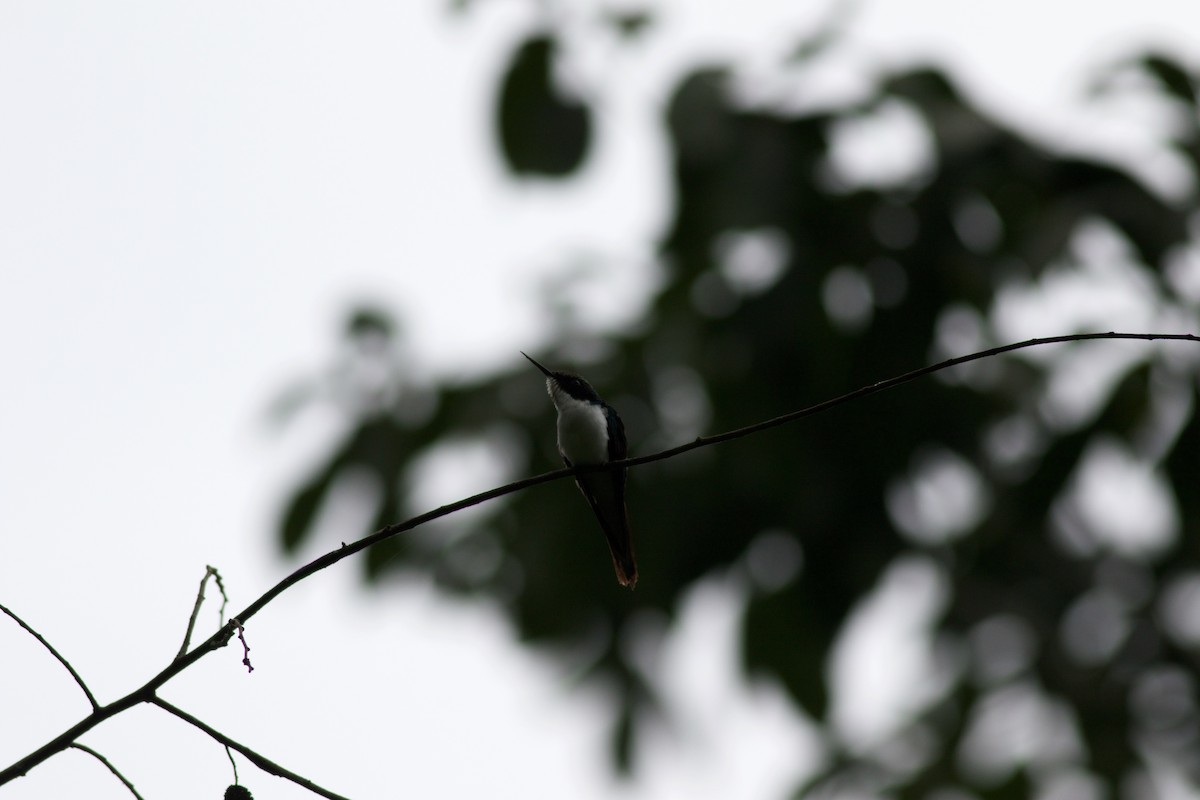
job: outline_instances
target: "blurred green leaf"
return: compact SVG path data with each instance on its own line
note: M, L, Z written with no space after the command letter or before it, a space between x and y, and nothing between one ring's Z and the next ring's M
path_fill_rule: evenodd
M294 553L305 541L331 485L332 473L324 472L308 484L300 488L293 496L287 506L281 522L280 540L284 553Z
M748 606L744 620L742 649L744 668L749 675L782 676L784 685L797 704L811 717L818 720L825 720L828 707L828 693L825 681L826 660L837 629L818 619L813 609L805 604L805 597L797 585L790 590L754 598Z
M555 61L558 48L557 40L547 35L537 35L526 40L516 51L501 84L497 112L497 125L500 142L507 165L515 174L562 178L579 168L589 148L592 134L591 112L582 102L565 94L554 75Z
M1168 94L1194 108L1197 104L1197 81L1188 71L1175 61L1168 57L1160 55L1148 55L1143 58L1142 63L1146 70L1157 79Z

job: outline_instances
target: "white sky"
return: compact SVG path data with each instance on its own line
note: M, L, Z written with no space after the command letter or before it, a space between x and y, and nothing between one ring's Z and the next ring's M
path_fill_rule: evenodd
M278 501L323 445L319 432L282 439L264 436L263 409L285 383L325 363L347 302L367 298L403 312L413 357L427 373L454 374L500 365L546 336L535 290L572 254L604 253L623 267L598 279L588 324L615 324L635 313L656 235L669 210L657 110L674 77L699 58L752 51L760 64L804 30L824 4L780 26L780 2L667 3L662 24L635 48L589 51L579 69L603 101L600 146L583 179L567 187L510 185L490 140L491 83L536 3L479 1L464 17L444 14L445 3L20 2L0 0L0 434L0 598L68 656L104 703L134 688L160 669L177 649L205 563L220 567L236 610L287 572L269 544ZM495 613L437 600L423 585L363 596L354 564L343 564L292 590L256 618L248 632L256 672L247 677L235 647L214 655L167 686L162 695L237 739L335 791L355 797L604 797L621 794L602 761L604 696L576 692L552 666L513 645ZM1192 0L1126 2L864 2L844 52L827 70L829 85L842 92L882 66L932 54L953 66L977 97L1040 133L1134 159L1152 151L1153 136L1140 125L1099 119L1077 101L1090 70L1149 41L1200 53L1200 11ZM772 797L795 775L804 736L766 690L739 688L733 657L722 649L734 634L728 592L718 580L698 593L668 657L678 719L685 735L659 734L633 797ZM138 709L102 725L83 740L112 759L147 797L212 798L231 780L224 752L203 735L153 709ZM69 679L28 636L0 618L0 765L9 764L83 716L87 705ZM4 798L129 797L124 788L82 753L68 751L6 788ZM242 779L260 800L310 795L239 760Z

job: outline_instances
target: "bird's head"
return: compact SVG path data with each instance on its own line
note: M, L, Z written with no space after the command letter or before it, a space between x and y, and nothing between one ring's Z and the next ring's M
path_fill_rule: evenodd
M568 397L578 401L594 403L600 403L600 397L589 383L581 377L572 373L550 370L523 352L522 353L547 379L547 389L556 406L560 406L560 399Z

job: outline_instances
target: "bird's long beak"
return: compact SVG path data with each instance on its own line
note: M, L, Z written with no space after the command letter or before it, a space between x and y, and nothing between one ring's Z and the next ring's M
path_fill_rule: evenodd
M549 379L553 379L553 375L549 370L534 359L526 354L522 350L521 354L525 357L540 371Z

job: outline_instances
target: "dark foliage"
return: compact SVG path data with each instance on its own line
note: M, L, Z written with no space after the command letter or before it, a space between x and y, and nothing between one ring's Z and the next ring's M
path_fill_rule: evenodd
M628 768L642 719L655 712L653 680L632 663L621 638L646 619L673 619L689 590L708 576L732 573L747 589L741 652L746 674L776 680L815 722L830 724L829 658L849 616L899 563L920 563L944 585L947 599L927 638L947 657L943 686L886 743L835 751L811 788L857 787L916 798L942 787L965 787L981 798L1024 798L1058 777L1089 773L1114 790L1158 759L1198 778L1197 641L1171 625L1166 598L1190 597L1194 615L1200 562L1200 417L1194 414L1197 354L1108 343L978 363L763 435L630 470L629 500L642 578L634 594L617 587L591 512L568 481L537 487L371 552L365 572L372 582L405 570L430 572L443 589L499 602L524 641L569 660L617 689L614 754ZM1195 201L1166 202L1117 166L1062 155L991 120L934 70L893 75L862 105L800 115L746 108L731 100L722 73L711 69L683 80L667 109L677 208L660 246L665 279L639 332L608 341L599 360L572 362L570 342L539 360L582 372L624 416L633 454L765 419L949 356L996 344L991 323L1001 292L1085 268L1077 243L1089 228L1121 243L1152 307L1195 320L1167 277L1167 266L1189 239ZM391 388L362 390L347 438L294 494L284 514L279 541L289 551L309 541L329 490L350 475L379 489L375 527L416 513L407 492L425 454L448 443L484 441L501 453L513 478L555 468L553 415L540 376L514 353L512 371L468 384L407 393L398 373ZM539 36L520 48L502 85L498 130L513 172L568 175L586 151L589 111L556 99L548 78L554 39ZM1157 547L1121 547L1072 492L1101 451L1123 453L1161 489L1180 520ZM915 114L928 134L933 158L923 171L881 188L840 183L828 163L836 128L898 106ZM1079 746L1016 755L992 768L973 766L969 753L983 718L1021 696L1059 715ZM1126 359L1093 388L1092 406L1064 417L1048 398L1069 365L1106 364L1115 351ZM1136 64L1196 120L1196 77L1172 59L1156 54ZM1192 123L1175 144L1195 164L1198 138ZM1057 318L1030 335L1070 333Z

